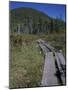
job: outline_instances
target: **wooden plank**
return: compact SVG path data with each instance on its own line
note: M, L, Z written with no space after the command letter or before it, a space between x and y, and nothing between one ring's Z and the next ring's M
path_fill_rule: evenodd
M58 82L57 78L55 74L56 72L55 68L55 64L53 56L53 53L52 52L48 52L46 55L46 57L44 65L43 78L42 76L41 86L50 86L59 85Z
M62 68L60 62L60 61L56 52L55 53L55 59L57 63L59 71L60 70L61 72Z
M60 53L56 52L55 55L55 57L57 62L58 68L60 72L61 76L62 84L65 85L66 81L65 82L66 77L65 79L65 73L62 67L62 65L65 65L65 61L63 55Z
M62 65L65 65L65 59L62 53L57 53L58 56Z
M40 48L42 49L44 54L47 52L49 52L49 51L43 44L39 43Z

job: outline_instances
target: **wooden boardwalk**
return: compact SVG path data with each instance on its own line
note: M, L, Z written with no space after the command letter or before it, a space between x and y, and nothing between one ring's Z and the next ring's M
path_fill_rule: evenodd
M61 85L65 85L66 83L65 78L66 80L65 71L66 73L65 67L65 63L66 65L65 60L65 59L61 52L57 51L56 49L51 46L46 42L42 40L38 40L38 43L45 56L45 59L43 73L41 82L41 86L52 86Z
M47 54L46 52L46 55L44 67L42 81L41 82L41 86L50 86L59 85L58 82L56 75L55 76L56 71L55 66L55 62L53 57L53 53L52 52L48 52Z

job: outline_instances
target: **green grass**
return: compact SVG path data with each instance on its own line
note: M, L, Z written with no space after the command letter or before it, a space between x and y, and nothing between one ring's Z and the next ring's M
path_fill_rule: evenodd
M65 34L61 33L62 34L56 34L40 35L12 35L10 39L11 40L10 45L10 79L9 77L10 81L10 88L14 88L29 87L35 87L39 86L42 78L42 74L44 62L44 59L43 54L40 54L40 49L37 44L36 41L38 39L42 39L46 41L51 45L57 49L59 50L61 49L65 57Z
M48 43L59 51L60 50L62 50L63 55L65 56L66 54L66 49L65 51L66 47L66 41L65 34L55 34L53 35L49 35L46 40L47 42L48 40Z
M11 56L10 60L11 58L10 63L10 88L14 88L29 87L35 87L40 85L41 80L42 76L42 73L43 69L42 71L44 61L43 56L44 55L40 54L40 50L36 43L34 42L31 43L27 45L25 42L25 44L21 46L13 47L11 49Z
M24 35L22 36L22 40L24 40L26 42L31 42L35 40L40 39L40 38L46 41L51 45L57 49L58 50L62 50L63 55L65 56L66 52L65 50L66 42L65 33L57 33L59 34L55 33L53 34L52 34L44 35L46 34L42 35Z

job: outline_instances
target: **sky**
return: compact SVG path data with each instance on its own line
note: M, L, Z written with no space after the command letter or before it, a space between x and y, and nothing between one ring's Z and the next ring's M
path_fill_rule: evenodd
M35 9L44 13L51 17L56 18L56 17L61 19L65 21L66 21L65 18L66 20L65 15L66 17L65 11L66 13L66 6L61 4L52 4L38 3L24 2L20 2L10 1L9 6L10 9L13 9L22 7L26 7Z

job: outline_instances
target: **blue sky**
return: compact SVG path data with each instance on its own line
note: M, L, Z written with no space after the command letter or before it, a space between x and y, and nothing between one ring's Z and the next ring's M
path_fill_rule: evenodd
M60 18L65 21L65 13L66 9L65 11L66 6L61 4L62 5L58 4L49 4L37 3L23 2L18 2L10 1L9 5L10 9L13 9L21 7L26 7L35 9L43 12L49 16L55 18L57 17Z

